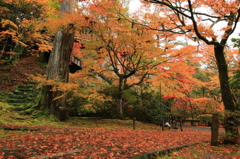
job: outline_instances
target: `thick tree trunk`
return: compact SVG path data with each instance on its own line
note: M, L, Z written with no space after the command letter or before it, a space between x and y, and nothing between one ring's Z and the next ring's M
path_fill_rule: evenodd
M215 57L217 62L217 68L218 66L220 85L222 98L226 112L227 111L233 112L238 109L234 102L234 98L231 91L229 84L228 68L224 55L224 46L223 46L219 44L214 46ZM234 118L236 117L232 117L226 116L225 119L225 123L224 125L226 133L226 142L234 143L238 142L239 135L238 126L236 123L237 119Z
M68 82L68 78L69 72L68 67L70 59L70 55L72 50L74 38L74 34L66 32L66 33L62 31L58 31L56 35L54 44L54 48L50 56L50 57L47 69L47 80L56 80L60 82ZM52 87L51 85L47 85L42 87L42 98L40 102L40 106L41 110L47 110L48 114L52 115L58 119L58 120L63 121L67 119L68 117L68 113L66 107L66 96L64 95L64 91L51 91ZM70 28L71 31L74 28ZM63 97L59 98L57 98L61 96Z
M44 111L45 114L51 116L52 120L63 121L65 121L68 117L68 115L67 110L65 106L66 102L66 97L64 96L61 98L54 100L55 98L60 96L63 95L64 92L60 91L54 91L56 92L51 91L52 87L51 85L46 85L42 87L41 95L42 93L42 98L39 104L41 110Z
M74 39L74 34L70 33L66 33L62 31L58 31L56 35L54 44L54 48L50 56L50 57L47 69L47 80L55 80L59 82L68 82L69 72L69 68L70 55L72 50ZM66 92L58 90L56 91L52 91L53 86L49 85L47 85L42 87L42 98L40 102L40 106L41 110L45 110L47 111L49 115L53 115L57 119L61 121L65 121L68 117L68 113L66 107L66 97L64 93Z
M52 50L48 64L47 71L47 80L54 80L58 82L63 82L67 83L68 82L69 74L69 69L70 55L72 51L74 40L74 28L72 24L69 24L69 25L66 30L62 30L57 32L55 37L53 50ZM53 86L51 85L46 85L42 87L41 96L38 106L41 110L45 111L47 115L53 116L56 120L64 121L68 118L68 114L66 106L66 97L65 92L60 90L54 91L52 91ZM63 12L69 13L71 9L70 0L66 0L61 2L60 15L61 16Z

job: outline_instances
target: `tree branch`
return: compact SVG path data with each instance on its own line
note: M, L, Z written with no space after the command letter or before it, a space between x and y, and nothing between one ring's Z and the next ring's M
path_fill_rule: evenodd
M207 40L207 38L201 35L198 28L197 23L195 20L193 11L192 7L191 0L188 0L189 10L190 8L191 18L190 19L192 20L194 28L194 30L198 38L202 40L207 44L209 45L218 44L215 40L214 38L212 41Z
M235 30L238 22L240 18L240 7L237 12L238 15L237 16L235 20L234 19L234 13L231 12L228 19L229 20L228 25L228 27L232 27L226 30L220 43L220 45L225 45L229 37Z

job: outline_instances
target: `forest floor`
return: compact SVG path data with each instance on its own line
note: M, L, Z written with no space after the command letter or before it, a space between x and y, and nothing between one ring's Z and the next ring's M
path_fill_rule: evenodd
M22 116L10 110L11 106L5 103L0 103L3 108L0 113L0 158L3 159L33 158L37 159L42 158L60 158L69 159L67 158L84 159L96 158L105 159L122 159L134 157L138 157L149 151L163 150L194 143L201 143L196 145L185 148L179 151L173 152L161 158L200 158L218 158L239 159L240 155L240 149L239 145L221 145L216 147L210 146L209 142L204 144L205 141L210 141L211 131L197 130L184 127L182 132L178 129L174 129L162 131L160 126L152 124L137 122L135 131L133 128L133 124L132 120L105 119L101 118L81 117L71 117L67 122L52 122L45 118L39 119L41 118L34 119L30 116Z
M1 124L0 149L0 158L24 158L28 158L32 157L39 158L48 156L52 157L61 154L71 153L68 157L63 158L107 158L105 159L116 158L120 159L123 158L136 157L150 151L168 149L183 145L206 141L210 140L210 131L200 131L185 128L184 131L176 130L171 130L161 131L161 127L156 125L137 122L137 126L136 130L133 130L131 120L103 119L85 119L73 118L69 121L65 123L48 123L43 118L42 122L38 119L32 120L26 119L21 119L22 123L26 123L26 125L18 124ZM48 126L52 124L56 126Z
M206 143L200 143L193 146L186 147L179 151L173 152L169 154L162 157L157 158L159 159L240 159L240 145L228 145L220 144L217 146L212 146L211 147L210 142Z
M34 118L29 115L22 115L11 109L13 106L0 100L0 159L39 158L81 158L86 159L95 158L110 159L112 158L121 159L140 156L145 153L150 151L161 150L172 148L183 145L199 142L201 143L169 154L162 158L219 158L240 159L240 145L222 145L213 147L208 144L203 141L210 141L211 131L198 127L194 130L193 127L184 127L183 131L176 129L161 131L161 127L157 125L137 122L136 126L136 130L133 130L132 120L103 119L101 118L81 118L73 117L66 122L52 122L45 118ZM13 91L16 86L21 85L28 84L33 81L28 78L28 74L34 75L43 74L46 68L34 57L27 57L19 60L12 66L7 66L0 63L0 91L3 92Z

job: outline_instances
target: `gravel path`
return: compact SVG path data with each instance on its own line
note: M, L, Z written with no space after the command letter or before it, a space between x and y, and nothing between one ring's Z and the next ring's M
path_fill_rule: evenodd
M207 127L195 126L183 125L183 130L184 132L184 128L195 129L195 130L206 131L211 131L211 130L210 126L209 128ZM223 129L219 129L219 131L226 131Z

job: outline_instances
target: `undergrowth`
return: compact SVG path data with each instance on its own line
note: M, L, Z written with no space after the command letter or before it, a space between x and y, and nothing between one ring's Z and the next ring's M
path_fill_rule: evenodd
M132 129L133 127L133 120L129 120L107 119L99 117L71 117L65 122L55 122L50 119L45 117L41 117L37 118L35 116L29 115L24 115L17 111L14 111L15 106L13 106L3 102L0 102L0 107L2 107L2 110L0 110L0 124L13 124L30 125L51 126L68 126L73 127L94 128L115 128ZM137 129L154 129L161 130L161 127L157 125L153 124L149 124L140 122L136 122L136 125Z

